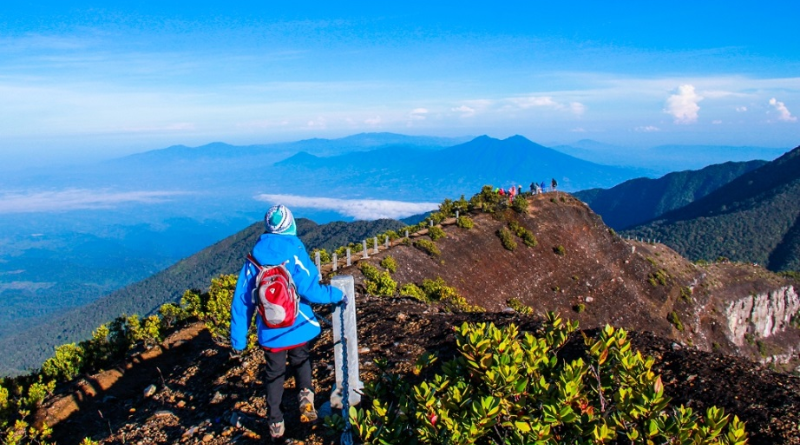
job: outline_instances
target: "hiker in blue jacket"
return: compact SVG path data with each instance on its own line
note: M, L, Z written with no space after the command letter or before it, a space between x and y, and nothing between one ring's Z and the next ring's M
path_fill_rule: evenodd
M300 422L311 422L317 419L314 401L309 342L319 335L321 331L319 323L309 303L320 304L346 304L345 296L339 289L318 283L318 271L301 241L296 235L296 223L290 210L282 205L275 205L268 210L265 216L266 230L252 249L252 256L260 265L276 265L284 263L291 274L300 297L299 313L291 326L283 328L271 328L266 326L260 316L256 316L258 342L265 352L267 397L270 435L274 438L281 438L285 432L284 419L280 405L282 399L287 357L290 365L296 372L296 386L299 391ZM231 345L237 355L247 347L247 332L257 310L252 294L259 269L250 261L246 261L240 272L231 307Z

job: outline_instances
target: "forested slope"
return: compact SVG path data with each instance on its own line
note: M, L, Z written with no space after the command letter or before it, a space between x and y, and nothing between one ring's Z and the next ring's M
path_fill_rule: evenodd
M747 162L730 162L714 165L695 171L691 170L671 173L657 179L639 178L626 181L610 189L591 189L573 193L576 197L587 203L596 213L602 216L605 223L616 230L620 230L649 221L665 213L687 205L705 196L743 174L765 165L766 161L755 160Z
M800 215L800 146L776 160L743 175L705 197L686 206L663 215L658 220L632 228L626 235L656 239L672 247L688 258L712 260L723 257L738 261L759 263L775 271L800 269L800 259L797 254L800 249L799 221Z

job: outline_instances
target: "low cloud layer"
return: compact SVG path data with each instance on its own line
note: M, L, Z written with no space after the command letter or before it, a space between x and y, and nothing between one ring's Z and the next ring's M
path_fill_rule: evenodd
M783 102L775 100L777 98L771 98L768 103L773 106L777 110L779 114L778 119L782 121L789 122L793 122L797 121L797 117L793 116Z
M67 190L25 193L13 192L0 192L0 214L25 213L59 212L75 210L98 209L106 209L115 207L120 204L133 203L155 204L169 201L170 197L186 193L182 192L146 191L112 192L106 190L68 189Z
M383 200L361 199L341 199L318 197L310 197L291 195L269 194L256 195L255 199L272 204L280 203L287 206L291 209L296 208L304 208L335 211L341 214L361 220L371 220L385 218L397 219L437 209L439 204L423 202L419 203Z
M688 84L679 86L677 93L669 96L666 105L665 112L672 115L676 124L687 124L696 122L698 117L698 112L700 108L698 102L702 101L703 97L697 94L694 86Z

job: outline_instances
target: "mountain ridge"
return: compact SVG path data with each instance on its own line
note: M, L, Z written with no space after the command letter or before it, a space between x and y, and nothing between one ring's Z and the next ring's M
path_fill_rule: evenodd
M800 257L791 254L798 251L797 223L800 212L800 146L775 160L740 176L706 196L685 206L663 214L657 220L631 228L625 234L662 240L689 258L711 260L722 256L733 260L764 264L771 270L800 270ZM780 247L779 253L772 255Z

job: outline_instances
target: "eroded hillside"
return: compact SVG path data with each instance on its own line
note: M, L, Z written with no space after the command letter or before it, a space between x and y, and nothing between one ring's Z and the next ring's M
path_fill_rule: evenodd
M580 322L582 327L597 327L610 324L674 339L703 350L718 350L767 362L788 363L792 368L798 364L796 350L800 342L800 334L791 321L800 309L796 288L790 280L753 265L734 263L694 264L664 245L621 238L582 202L563 192L530 197L527 212L519 213L509 208L499 213L473 213L474 227L468 231L446 221L443 226L446 236L436 241L440 255L431 255L413 246L414 238L428 238L425 231L412 235L410 244L397 240L390 249L373 255L367 261L376 264L388 254L398 262L398 271L391 276L399 283L421 283L425 279L441 278L469 302L494 312L508 308L510 299L516 299L540 313L554 311ZM518 239L517 248L512 251L505 248L496 233L514 221L534 234L539 244L528 248ZM363 282L363 274L354 266L339 273L353 274L358 282Z

